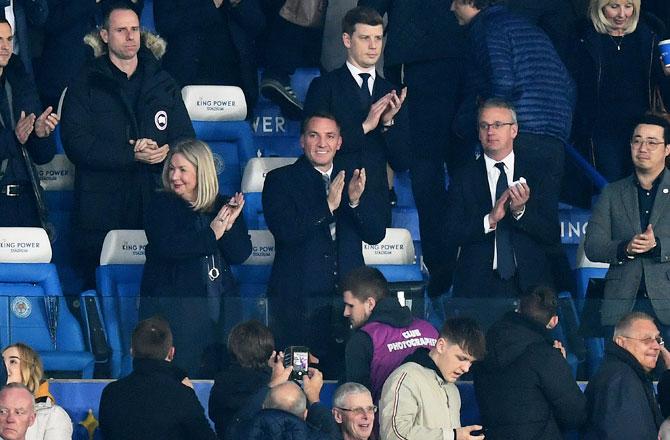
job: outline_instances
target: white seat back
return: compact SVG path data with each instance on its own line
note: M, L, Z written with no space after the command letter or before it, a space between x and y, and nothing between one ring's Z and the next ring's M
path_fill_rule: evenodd
M246 103L243 91L239 87L231 86L195 85L185 86L182 90L182 97L185 105L190 117L192 121L241 121L246 118L247 110Z
M252 243L252 253L243 264L248 265L272 265L275 254L275 241L273 236L269 230L248 230Z
M113 230L108 232L103 243L100 259L100 266L115 264L144 264L146 260L145 251L147 240L144 230Z
M75 169L72 163L65 154L56 154L52 160L46 164L37 166L38 173L41 185L45 191L70 191L74 190L74 181Z
M254 158L250 159L245 168L243 177L242 178L241 188L243 193L258 192L262 192L266 176L271 170L292 164L298 159L294 157L269 157L267 158Z
M407 229L395 228L387 228L385 237L379 244L371 245L363 242L363 255L366 265L405 265L414 264L416 260L415 252L411 234Z
M48 236L45 230L40 228L8 227L0 228L0 263L51 263L52 251Z

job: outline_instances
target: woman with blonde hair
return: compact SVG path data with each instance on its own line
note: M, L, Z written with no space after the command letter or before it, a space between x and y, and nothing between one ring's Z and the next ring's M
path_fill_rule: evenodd
M573 127L573 142L580 151L609 182L618 180L632 173L632 164L629 141L635 121L648 110L657 110L655 98L659 96L670 98L670 83L667 77L670 71L659 62L658 42L663 26L655 17L641 13L640 0L589 0L588 21L583 24L576 51L570 65L571 72L577 84L578 94Z
M16 343L6 347L1 354L7 371L7 383L23 383L35 396L35 406L36 418L34 424L30 426L26 434L26 440L71 440L73 432L73 426L70 418L63 408L57 405L53 396L49 393L48 382L43 379L44 370L42 362L36 351L24 343Z
M202 352L208 345L225 340L222 333L222 306L226 299L236 294L235 284L229 265L241 263L251 254L251 241L241 214L244 203L243 195L238 193L231 197L219 195L218 179L212 153L207 144L198 140L187 140L170 147L162 175L163 189L155 194L146 211L145 228L148 241L141 291L141 317L161 314L167 318L172 328L176 353L174 362L196 377Z

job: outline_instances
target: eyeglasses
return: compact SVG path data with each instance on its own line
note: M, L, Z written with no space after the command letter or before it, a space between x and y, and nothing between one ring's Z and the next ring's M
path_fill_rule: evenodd
M496 121L492 123L480 122L479 121L478 126L479 130L484 131L488 131L489 128L493 128L496 131L500 129L504 126L511 126L517 124L514 122L506 122Z
M660 145L664 145L664 141L654 140L646 140L639 138L635 138L630 141L631 147L638 149L645 145L646 145L649 151L653 151L657 149Z
M377 412L378 408L376 405L371 405L373 406L363 407L347 408L339 407L335 407L338 409L344 411L351 412L358 416L363 416L367 414L373 414Z
M627 336L622 335L622 337L642 342L645 345L649 345L653 344L654 341L658 343L659 345L664 346L664 340L661 336L642 338L635 338Z

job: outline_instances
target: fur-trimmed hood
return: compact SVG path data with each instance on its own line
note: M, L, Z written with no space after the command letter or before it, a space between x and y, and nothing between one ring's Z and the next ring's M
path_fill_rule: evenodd
M167 42L159 36L143 29L141 32L141 39L142 45L152 53L158 61L165 53L167 45ZM94 57L97 58L107 53L107 46L101 37L98 29L90 32L83 39L85 43L93 49Z

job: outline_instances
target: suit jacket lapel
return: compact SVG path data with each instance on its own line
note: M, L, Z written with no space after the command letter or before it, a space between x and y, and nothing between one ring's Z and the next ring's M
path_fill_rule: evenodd
M345 63L339 70L339 75L341 86L340 90L342 90L344 95L343 97L345 102L349 103L351 109L358 112L360 117L367 115L367 111L363 115L363 110L360 102L359 91L360 88Z
M493 205L489 186L487 172L483 154L478 160L479 164L478 163L479 170L476 174L471 176L471 184L470 186L474 192L477 199L477 206L488 207L488 210L492 209Z
M666 168L663 173L663 177L658 187L650 217L650 224L656 225L665 212L670 201L670 173Z

